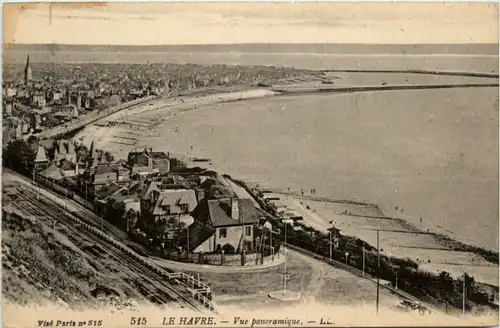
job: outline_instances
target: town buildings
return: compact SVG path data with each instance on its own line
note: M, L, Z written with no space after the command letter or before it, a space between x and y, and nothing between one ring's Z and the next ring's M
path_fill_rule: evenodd
M110 183L115 183L118 185L123 186L128 185L131 181L128 171L125 167L112 163L103 163L98 165L94 168L93 173L89 177L88 181L92 194L97 192Z
M259 223L259 214L254 205L250 199L239 199L235 197L234 198L212 199L213 200L204 199L196 208L192 214L194 221L190 232L191 246L194 252L219 252L227 244L231 245L237 252L244 250L248 252L252 251L255 246L255 230Z
M131 169L130 176L137 176L141 178L152 175L156 173L168 173L170 170L170 159L169 155L163 152L153 152L151 148L144 148L143 152L130 152L128 155L127 164Z
M141 217L147 230L154 233L159 239L168 239L169 232L171 233L169 224L172 219L185 222L190 213L194 210L197 205L197 198L194 190L185 188L184 186L159 183L155 181L147 181L144 185L142 192L139 194Z
M50 142L44 143L53 153L52 157L54 161L59 163L64 159L72 163L76 163L77 156L74 143L70 140L58 140L54 141L52 146L50 146Z
M22 118L13 117L9 117L3 120L3 144L7 144L12 141L17 140L22 138L23 132L27 131L27 127L28 123Z

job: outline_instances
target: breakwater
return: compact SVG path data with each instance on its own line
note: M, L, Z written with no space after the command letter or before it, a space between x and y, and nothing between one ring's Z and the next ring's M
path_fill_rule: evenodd
M472 83L468 84L435 84L413 85L391 85L369 86L324 86L312 87L296 85L294 86L273 86L271 89L276 92L279 92L284 95L288 95L292 94L297 95L312 93L345 93L362 92L385 91L421 90L424 89L442 89L465 88L492 87L498 87L499 83Z

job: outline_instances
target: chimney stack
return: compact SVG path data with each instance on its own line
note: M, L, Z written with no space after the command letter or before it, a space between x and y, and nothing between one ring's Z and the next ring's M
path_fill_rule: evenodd
M238 220L239 218L239 212L238 199L236 198L232 198L231 201L231 218L234 220Z

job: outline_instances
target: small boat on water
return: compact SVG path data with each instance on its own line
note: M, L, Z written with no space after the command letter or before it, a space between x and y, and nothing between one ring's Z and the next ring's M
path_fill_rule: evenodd
M190 159L192 160L190 161L195 162L211 162L211 159L209 158L203 158L195 157Z

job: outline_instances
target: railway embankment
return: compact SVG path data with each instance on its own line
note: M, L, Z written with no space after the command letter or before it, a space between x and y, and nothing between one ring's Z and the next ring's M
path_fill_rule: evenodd
M147 281L153 280L158 282L153 286L139 286L135 285L148 300L159 304L163 304L175 302L184 304L196 311L205 311L218 312L217 307L213 301L211 288L207 285L194 277L181 272L175 272L161 268L148 259L140 255L111 236L103 232L99 228L80 219L66 207L52 201L42 193L30 186L17 188L10 186L10 197L16 200L10 204L15 207L20 203L24 204L17 211L24 211L32 218L31 222L46 220L51 222L53 235L56 231L56 226L65 227L67 238L71 239L75 236L85 235L92 245L92 249L100 249L109 252L113 251L112 256L126 262L121 264L128 269L124 272L135 271L148 277ZM125 271L118 269L112 272ZM20 185L18 180L14 185ZM74 250L78 248L73 246Z

